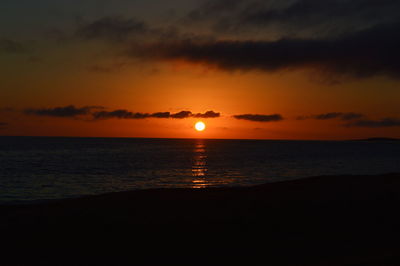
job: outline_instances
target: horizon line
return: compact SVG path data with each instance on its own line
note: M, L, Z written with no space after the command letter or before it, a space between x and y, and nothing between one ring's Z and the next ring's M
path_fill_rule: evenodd
M0 137L16 137L39 138L76 138L99 139L142 139L169 140L167 139L176 140L245 140L258 141L256 140L263 141L346 141L369 140L400 140L400 138L386 137L371 137L365 138L343 139L279 139L267 138L263 139L255 138L187 138L183 137L179 138L174 137L168 138L170 137L113 137L103 136L105 137L97 136L48 136L42 135L38 136L26 135L0 135Z

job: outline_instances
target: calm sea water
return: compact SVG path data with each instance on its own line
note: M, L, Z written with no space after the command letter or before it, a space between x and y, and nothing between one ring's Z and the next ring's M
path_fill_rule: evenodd
M102 138L56 138L34 137L0 137L0 203L45 199L64 198L126 190L173 187L200 188L220 186L244 186L319 175L363 174L378 174L392 172L400 172L400 142L381 141L286 141L252 140L148 139Z

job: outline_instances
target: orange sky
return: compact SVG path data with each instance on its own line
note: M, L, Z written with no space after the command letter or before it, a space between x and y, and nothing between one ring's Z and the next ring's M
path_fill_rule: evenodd
M95 73L82 69L66 69L57 75L45 78L43 73L20 73L18 77L7 80L10 84L9 88L24 87L24 95L12 90L3 92L0 102L1 106L19 109L36 107L41 108L47 107L66 106L72 103L77 106L95 105L104 106L112 110L121 108L136 112L156 112L161 111L178 112L182 110L189 110L202 113L211 110L222 113L220 118L202 119L207 125L207 131L198 133L193 128L194 123L200 119L193 118L180 120L166 119L124 120L88 121L81 119L27 116L19 113L1 112L2 120L10 125L0 131L2 135L86 136L110 137L213 138L307 139L341 139L364 138L377 136L400 137L400 128L351 128L343 127L343 122L334 118L330 121L306 120L297 120L296 117L340 111L364 113L378 118L384 116L396 117L398 108L397 101L400 97L399 91L394 89L398 82L376 78L333 85L310 80L310 74L305 71L265 74L266 73L240 72L228 73L195 65L177 66L172 63L157 66L158 70L153 72L145 67L138 70L136 66L127 67L119 73ZM278 122L257 122L237 120L231 116L244 113L259 114L282 114L285 120ZM389 94L376 94L376 87L389 91L394 90Z
M77 23L73 23L66 17L56 23L60 37L56 40L45 33L51 29L47 26L54 18L44 16L40 19L32 17L24 31L0 28L4 38L0 38L0 135L70 136L115 137L199 138L292 139L346 139L376 137L400 137L400 118L398 102L400 98L399 79L384 73L367 75L360 77L352 73L343 75L323 69L325 63L297 65L270 70L252 66L241 68L240 61L233 61L232 67L223 65L226 59L200 58L182 53L176 58L157 46L154 53L160 48L160 58L152 58L153 55L127 56L126 49L138 40L153 44L161 30L160 17L179 30L196 34L205 40L200 42L199 46L218 44L218 40L226 40L230 46L242 40L254 42L261 40L261 45L270 45L266 41L272 38L278 39L289 32L270 30L270 37L263 37L252 32L225 34L213 32L207 26L194 24L186 28L176 23L177 17L183 16L197 5L194 0L184 6L180 1L176 0L175 13L162 17L154 14L166 14L167 6L161 6L155 11L146 5L142 5L146 29L139 36L130 28L140 15L137 10L127 14L122 3L115 3L109 15L107 9L90 13ZM63 117L55 115L41 115L27 114L26 109L48 109L70 106L78 108L89 106L100 106L107 112L121 109L133 112L147 113L164 112L176 113L187 109L195 114L210 111L219 112L221 117L202 119L192 118L178 119L123 119L113 118L94 121L90 115ZM264 121L238 120L232 116L242 114L268 115L279 114L284 118L280 121ZM363 115L356 119L344 120L340 116L328 119L316 119L316 116L330 113L355 113ZM207 124L206 132L197 132L192 128L199 119ZM8 23L16 29L22 27L16 17L8 16ZM171 42L171 49L183 33L179 33L173 40L165 39L165 43ZM130 34L128 40L112 31ZM113 17L105 21L113 23L104 28L104 17ZM202 35L208 28L211 37L207 39ZM74 2L71 8L78 10L79 2ZM101 31L90 31L95 25ZM99 26L95 20L103 21ZM204 49L195 46L190 49ZM78 37L83 32L88 35Z

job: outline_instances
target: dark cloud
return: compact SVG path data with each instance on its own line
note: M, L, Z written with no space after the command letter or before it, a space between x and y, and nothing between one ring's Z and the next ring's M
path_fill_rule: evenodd
M95 112L92 114L94 119L109 119L113 118L124 119L140 119L153 118L166 119L170 118L175 119L182 119L194 117L195 118L215 118L220 117L220 113L217 113L213 111L209 111L203 114L199 113L194 115L191 111L182 111L175 113L166 112L146 113L136 113L120 109L122 110L109 111L105 111Z
M359 119L365 117L365 115L360 113L343 113L341 117L341 119L346 121L350 120Z
M376 128L395 127L400 127L400 119L394 118L382 118L384 119L376 120L367 120L369 119L355 121L347 124L344 126L349 127L357 127Z
M314 116L315 119L320 120L326 120L338 118L342 116L342 113L334 112L330 113L321 114Z
M239 7L243 5L243 0L215 0L211 1L207 1L203 2L200 6L193 10L188 13L185 20L194 21L199 21L212 18L217 16L221 16L221 14L233 13L233 12L237 11Z
M144 22L137 20L133 18L127 19L120 17L104 17L97 20L87 24L81 25L76 34L80 37L87 39L100 39L112 41L123 41L135 36L147 34L150 30Z
M220 33L209 36L198 28L191 28L190 23L168 24L156 27L134 18L115 17L104 17L88 23L80 23L75 35L87 40L110 40L117 50L119 56L124 55L129 59L136 58L161 61L183 60L194 63L204 64L228 71L247 71L251 70L272 71L307 69L318 71L328 80L339 82L344 77L367 77L382 75L400 78L400 53L398 48L400 44L400 20L398 14L400 10L400 1L396 0L284 0L280 1L272 0L208 0L185 17L186 21L211 21L224 32L237 28L244 29L240 34L235 34L228 38ZM89 69L99 72L113 72L119 67L94 65ZM259 29L251 34L250 29ZM267 31L266 26L273 27ZM200 31L203 35L195 34Z
M175 113L165 112L145 113L137 112L133 112L123 109L119 109L110 111L104 110L105 108L101 106L92 106L76 107L73 105L63 107L47 108L31 108L23 110L24 113L30 115L43 116L62 117L66 117L75 118L83 116L91 116L94 120L111 119L115 118L118 119L142 119L153 118L166 119L170 118L174 119L197 118L215 118L220 117L220 113L217 113L213 111L208 111L204 113L198 113L194 114L190 111L182 111ZM14 109L4 108L0 110L1 111L14 111Z
M266 115L256 114L242 114L240 115L234 115L233 117L240 120L254 121L257 122L273 122L282 121L283 119L283 117L279 114Z
M398 11L400 6L398 0L326 0L322 1L318 0L298 0L296 1L285 1L293 3L282 7L274 8L271 5L267 5L259 9L251 11L247 8L246 12L242 12L243 18L239 23L262 24L270 23L275 21L288 22L300 24L305 23L309 25L312 23L327 21L336 18L340 19L355 20L355 19L363 21L368 20L377 20L382 21L383 17L387 17L391 15L392 20L395 13L394 9ZM262 1L255 1L259 3L259 8Z
M62 107L34 109L36 108L25 109L23 113L30 115L44 116L59 117L72 117L72 118L76 117L90 114L92 110L97 109L101 109L104 107L96 106L87 106L78 108L73 105Z
M125 119L144 119L150 117L150 115L145 113L134 113L126 110L120 109L119 110L109 111L102 111L93 113L94 120L95 119L108 119L112 118Z
M203 113L194 114L193 117L198 118L216 118L220 117L220 113L217 113L213 111L207 111L206 113L202 114Z
M156 118L170 118L171 116L170 112L159 112L151 114L151 117Z
M179 112L175 114L171 114L171 118L180 119L188 118L192 116L192 112L188 111L183 111Z
M99 40L108 41L119 49L133 43L166 42L190 38L196 40L213 39L208 36L207 37L189 32L183 32L179 29L179 25L167 24L160 26L154 26L138 19L134 18L112 17L104 17L88 23L81 23L76 30L74 36L84 40Z
M319 120L320 120L339 119L347 121L348 120L352 120L361 118L365 116L364 114L358 113L348 112L350 113L334 112L330 112L332 113L317 114L319 115L312 116L310 117Z
M235 70L257 70L270 71L289 70L305 68L341 76L358 77L368 77L376 75L385 75L400 78L400 33L400 23L378 27L333 39L283 39L276 41L229 41L199 42L190 40L160 43L153 45L136 46L126 53L131 56L159 60L184 60L195 63L201 63L215 66L221 69L230 71Z
M281 34L300 35L308 32L309 36L332 34L339 34L351 30L360 29L376 25L382 23L389 23L397 20L400 9L400 2L396 0L326 0L322 1L318 0L283 0L279 1L269 0L210 0L205 2L197 8L190 12L186 18L187 21L209 23L211 27L219 32L225 32L229 31L233 32L256 29L262 28L268 34L281 32Z
M300 120L313 119L322 120L341 119L341 120L346 121L358 119L365 117L365 115L360 113L348 112L328 112L330 113L325 113L321 114L306 116L300 116L295 119Z
M29 50L26 46L19 42L13 40L5 39L0 39L0 53L16 54L20 54L27 53Z

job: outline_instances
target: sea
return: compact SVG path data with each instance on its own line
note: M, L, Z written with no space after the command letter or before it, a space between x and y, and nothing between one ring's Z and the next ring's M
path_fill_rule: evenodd
M51 137L0 137L0 204L8 204L32 202L43 200L70 198L114 192L144 189L167 188L191 188L200 189L212 187L228 187L247 186L324 175L366 175L400 172L400 141L381 140L349 141L298 141L276 140L231 140L197 139L156 139L134 138L73 138Z

